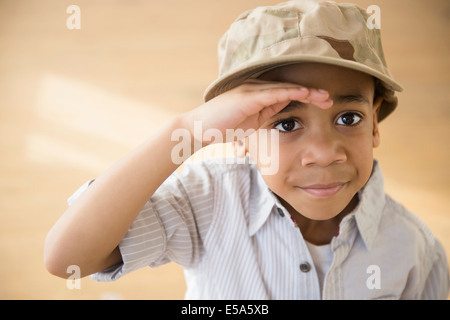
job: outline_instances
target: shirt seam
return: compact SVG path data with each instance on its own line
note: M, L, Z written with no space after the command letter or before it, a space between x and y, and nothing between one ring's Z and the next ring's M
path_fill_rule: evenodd
M208 173L211 179L212 184L213 188L213 214L210 225L207 232L206 231L204 242L208 242L212 231L215 227L218 222L217 222L222 215L224 210L218 210L217 205L217 200L219 196L218 191L221 188L217 188L216 184L222 180L222 177L231 173L236 172L248 171L251 165L245 164L232 164L227 167L226 171L222 171L222 169L214 168L219 175L213 175L208 165L205 165L205 169L208 170ZM244 170L239 166L245 166ZM213 166L218 164L212 163Z

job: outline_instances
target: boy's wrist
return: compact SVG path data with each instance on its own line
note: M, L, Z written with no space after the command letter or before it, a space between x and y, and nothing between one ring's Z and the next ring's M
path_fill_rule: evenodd
M212 139L205 139L204 134L204 123L198 116L194 109L185 113L179 115L175 117L175 129L172 135L172 141L177 140L182 138L176 138L182 136L185 141L189 145L192 150L192 153L196 152L212 143L222 142L224 141L215 141Z
M202 136L197 132L195 132L194 121L191 113L187 112L178 115L169 120L169 128L170 133L169 137L170 141L167 142L171 145L171 159L173 163L179 165L204 146L201 142L201 136L199 140L195 139L195 134Z

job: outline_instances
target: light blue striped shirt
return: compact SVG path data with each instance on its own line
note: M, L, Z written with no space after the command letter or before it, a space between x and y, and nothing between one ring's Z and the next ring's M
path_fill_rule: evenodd
M187 285L186 299L446 299L449 291L449 278L447 262L444 249L421 220L385 194L381 169L375 160L371 177L366 185L359 193L360 200L356 209L341 221L339 235L331 240L332 261L321 284L315 264L300 231L292 221L288 212L269 189L254 165L226 164L222 161L209 160L187 164L182 173L175 172L156 192L146 204L119 245L123 263L90 276L98 281L111 281L137 269L148 266L155 267L170 261L176 262L184 268ZM74 201L78 194L88 187L86 183L68 202Z

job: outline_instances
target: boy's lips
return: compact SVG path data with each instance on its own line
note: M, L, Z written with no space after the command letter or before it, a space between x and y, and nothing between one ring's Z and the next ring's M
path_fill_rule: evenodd
M300 187L298 187L307 193L315 197L324 198L333 196L339 192L346 184L348 182L332 182L334 183L321 184L317 184Z

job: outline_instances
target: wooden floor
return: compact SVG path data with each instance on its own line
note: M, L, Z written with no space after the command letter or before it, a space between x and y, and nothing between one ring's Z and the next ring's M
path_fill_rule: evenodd
M88 278L81 280L81 288L70 290L65 281L47 274L42 262L44 236L67 206L66 199L85 181L97 176L122 156L148 137L163 120L201 104L203 90L217 75L216 45L221 35L239 14L258 5L274 4L278 1L244 0L211 1L207 0L133 1L117 0L31 1L1 0L0 5L0 226L0 299L182 299L186 288L182 269L173 263L156 269L145 268L113 283L96 283ZM404 85L405 91L399 95L399 109L381 125L382 144L376 152L385 174L387 191L424 220L443 244L450 257L450 60L450 3L446 0L376 0L364 1L356 1L364 8L376 3L381 9L381 29L387 61L397 80ZM80 7L81 29L68 30L66 22L70 15L65 11L71 3Z

